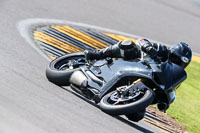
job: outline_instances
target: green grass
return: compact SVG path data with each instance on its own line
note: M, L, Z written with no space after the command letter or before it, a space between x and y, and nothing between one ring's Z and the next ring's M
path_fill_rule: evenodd
M168 110L167 113L168 114L177 120L177 121L185 126L187 130L188 131L192 133L199 133L200 131L200 64L195 62L191 62L187 69L186 69L188 76L187 80L182 83L181 87L177 90L175 103L172 104Z

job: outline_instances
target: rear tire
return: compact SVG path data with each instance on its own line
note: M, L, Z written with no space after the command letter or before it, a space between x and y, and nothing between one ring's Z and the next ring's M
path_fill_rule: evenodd
M84 53L82 52L76 52L78 53L73 53L69 54L59 57L54 60L50 62L46 70L46 76L49 81L59 86L68 86L70 85L69 80L69 79L71 75L74 71L80 70L80 68L79 67L72 69L60 70L59 68L59 64L62 68L61 64L62 65L67 61L74 59L80 59L78 58L83 59L81 58L85 59L84 57Z

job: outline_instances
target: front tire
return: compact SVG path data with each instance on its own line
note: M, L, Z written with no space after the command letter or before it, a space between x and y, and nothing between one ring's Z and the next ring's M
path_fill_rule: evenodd
M73 67L75 68L69 68L71 69L67 68L70 67L66 65L69 61L74 60L78 60L82 59L85 60L84 53L82 52L76 52L78 53L73 53L69 54L59 57L54 60L50 62L46 70L46 76L49 81L59 86L66 86L70 85L69 80L69 79L71 75L74 71L80 70L79 66ZM84 61L83 64L84 66Z
M117 92L115 91L113 91L107 94L101 99L100 103L100 107L102 110L103 111L111 115L127 115L133 113L138 112L145 109L148 106L153 102L154 98L153 92L151 90L147 89L146 90L143 96L141 96L137 99L133 100L132 102L126 103L126 102L119 104L113 104L111 100L110 100L113 94Z

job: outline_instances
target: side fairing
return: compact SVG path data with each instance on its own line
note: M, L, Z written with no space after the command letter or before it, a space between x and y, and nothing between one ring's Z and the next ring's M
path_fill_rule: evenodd
M107 63L105 60L101 60L96 62L93 67L90 68L90 71L99 78L103 80L104 80L104 84L101 86L89 80L88 83L91 87L93 87L97 89L101 92L102 96L108 90L116 83L121 79L124 77L129 76L134 76L143 77L151 79L152 77L152 70L150 69L148 69L148 67L137 61L125 61L121 59L116 59L118 60L114 60L112 63L108 64ZM86 69L82 68L83 71L86 71Z

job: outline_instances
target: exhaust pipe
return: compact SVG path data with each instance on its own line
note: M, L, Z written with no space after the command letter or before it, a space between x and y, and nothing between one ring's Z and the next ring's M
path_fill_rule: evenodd
M87 87L87 82L88 84L87 77L80 71L76 71L74 72L73 72L69 80L70 83L75 85L79 87Z

